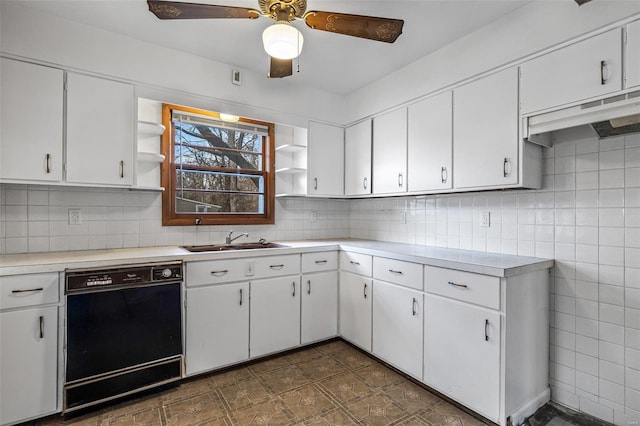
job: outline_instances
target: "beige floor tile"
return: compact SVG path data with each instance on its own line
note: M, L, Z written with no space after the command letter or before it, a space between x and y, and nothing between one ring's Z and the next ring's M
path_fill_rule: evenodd
M369 386L352 373L348 372L346 373L340 374L321 381L318 384L336 399L342 403L346 403L357 399L361 399L374 393Z
M272 395L261 383L257 378L250 378L252 379L245 380L219 388L218 390L224 401L227 403L230 410L237 410L247 406L260 403L271 399Z
M294 365L289 365L289 366L258 375L263 386L271 392L275 394L279 394L306 384L310 382L309 378L305 376L300 368Z
M319 380L331 376L343 373L347 370L335 360L333 358L325 357L313 359L305 363L301 363L296 366L311 380Z
M315 385L307 385L281 394L280 397L287 407L294 415L297 421L301 421L320 416L335 409L336 405Z
M408 415L405 410L384 394L375 394L364 399L346 404L345 406L349 412L353 414L357 419L366 425L370 425L374 426L381 425L388 425Z

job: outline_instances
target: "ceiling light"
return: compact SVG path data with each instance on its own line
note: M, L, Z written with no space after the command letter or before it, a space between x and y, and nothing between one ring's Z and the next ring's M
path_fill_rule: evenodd
M219 116L221 120L228 122L238 122L240 118L239 116L225 113L219 113Z
M304 40L302 35L296 28L286 21L279 21L274 24L266 28L263 33L263 42L265 51L272 57L279 59L292 59L298 57L302 50Z

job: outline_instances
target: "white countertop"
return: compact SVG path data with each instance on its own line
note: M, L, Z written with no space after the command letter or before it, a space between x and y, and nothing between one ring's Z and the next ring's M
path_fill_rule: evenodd
M140 263L173 261L177 260L190 261L252 257L322 251L339 249L441 267L501 277L508 277L536 270L553 267L554 260L437 247L363 240L341 239L343 240L326 240L278 242L290 247L282 248L193 253L176 246L101 250L91 250L43 253L0 255L0 276L46 272L61 272L66 269L89 268L99 268Z

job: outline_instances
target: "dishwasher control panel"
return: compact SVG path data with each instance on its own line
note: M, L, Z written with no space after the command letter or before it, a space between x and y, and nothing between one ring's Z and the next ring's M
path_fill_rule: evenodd
M65 289L66 293L71 293L85 291L94 291L114 287L125 287L135 285L157 284L165 282L174 282L182 280L182 262L167 263L142 265L136 265L96 270L69 270L65 271Z

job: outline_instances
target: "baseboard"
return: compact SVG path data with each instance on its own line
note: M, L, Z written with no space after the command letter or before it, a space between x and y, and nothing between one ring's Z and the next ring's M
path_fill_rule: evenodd
M517 425L521 425L524 421L528 417L535 413L538 409L550 401L550 396L551 394L549 386L543 392L533 399L527 403L516 410L509 416L510 420L508 423L515 426Z

